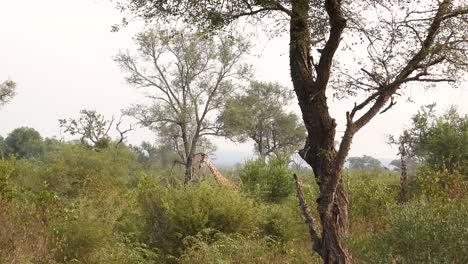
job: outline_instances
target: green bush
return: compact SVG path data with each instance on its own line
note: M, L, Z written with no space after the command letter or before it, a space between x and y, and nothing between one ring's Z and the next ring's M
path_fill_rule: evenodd
M30 190L36 191L42 182L46 181L52 190L62 195L69 197L75 197L85 194L99 194L113 188L124 188L128 185L135 184L137 177L141 172L141 169L136 161L135 155L125 146L105 149L98 152L79 145L67 144L63 144L47 153L42 161L19 160L16 164L15 172L13 176L18 185Z
M468 192L468 182L466 176L464 176L457 171L453 171L451 174L448 170L435 170L427 165L423 165L418 171L415 182L418 188L419 194L429 199L442 199L447 200L462 199L467 196Z
M13 173L15 169L15 163L16 161L14 157L13 157L8 160L0 160L0 200L3 199L10 199L13 191L13 188L11 184L11 178Z
M94 219L88 219L81 217L80 218L67 220L55 227L58 237L60 238L59 249L56 255L56 260L63 263L73 263L73 261L80 263L95 263L97 251L105 245L106 241L106 234L104 233L105 229Z
M293 193L293 184L292 173L289 171L288 166L289 158L284 155L277 155L270 158L267 164L263 159L248 162L240 169L239 173L242 183L242 189L258 197L262 200L269 202L279 202L289 196Z
M298 238L308 238L307 227L304 223L303 217L300 211L296 198L291 196L290 198L279 204L270 204L265 206L261 215L259 215L261 232L262 235L279 243L286 243Z
M126 195L136 184L137 176L141 171L133 153L124 146L114 146L97 152L74 144L51 142L47 152L41 159L17 159L0 160L0 224L0 263L144 263L156 263L157 252L142 243L128 239L127 234L115 230L117 219L124 210L132 210ZM142 220L137 218L137 222Z
M308 241L297 240L287 244L277 244L267 237L245 236L235 234L231 235L227 235L220 233L213 234L212 231L208 231L208 235L204 232L194 237L190 237L186 239L190 246L179 259L179 263L184 264L216 264L239 263L277 264L290 263L322 263L317 256L312 254Z
M138 202L141 212L141 220L144 221L143 241L152 247L156 247L161 250L163 254L178 256L183 248L182 240L186 237L195 235L206 228L214 229L224 233L233 233L246 234L255 232L257 225L257 217L253 201L240 193L205 182L196 185L177 188L164 188L147 179L139 186Z
M55 193L48 191L46 185L41 186L38 193L33 193L16 187L18 186L11 185L12 191L8 199L0 199L0 263L53 263L54 246L55 238L49 227L50 221L55 218L60 209L59 203Z
M420 202L414 202L397 208L394 213L390 215L391 224L386 230L368 239L364 238L350 239L349 243L356 257L360 259L358 263L468 263L468 256L466 252L468 245L468 201L454 203L443 203L439 204Z
M345 176L348 193L349 203L349 215L352 232L357 233L363 233L372 234L382 229L388 222L388 216L396 205L397 198L398 186L389 184L389 176L387 176L376 174L369 174L361 172L352 172Z

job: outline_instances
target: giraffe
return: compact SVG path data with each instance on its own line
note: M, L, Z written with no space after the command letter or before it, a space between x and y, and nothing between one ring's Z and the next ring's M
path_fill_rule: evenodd
M201 168L201 166L205 164L210 170L213 175L214 178L217 183L222 186L226 186L230 188L235 191L239 191L239 187L224 176L222 174L211 161L208 157L208 155L203 153L200 154L201 157L199 161L199 168Z

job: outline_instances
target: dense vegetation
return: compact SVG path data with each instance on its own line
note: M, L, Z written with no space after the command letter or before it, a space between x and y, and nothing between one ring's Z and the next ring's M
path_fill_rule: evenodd
M124 109L119 119L108 119L94 110L80 110L80 117L59 119L61 130L76 140L68 141L45 138L33 128L19 127L0 140L0 263L314 263L337 264L366 263L467 263L468 233L468 117L451 108L444 115L436 116L431 105L413 116L413 125L397 137L389 137L390 144L398 144L400 159L391 163L395 170L383 167L379 160L366 155L348 158L354 136L376 116L390 110L402 96L402 91L414 83L425 86L442 82L460 84L468 70L465 59L468 48L468 10L466 0L429 1L415 5L408 1L264 1L116 0L120 10L134 19L140 18L153 25L135 36L135 50L120 53L113 58L124 72L126 82L142 92L147 100ZM253 23L274 36L289 29L289 69L302 120L285 109L294 95L279 83L256 80L253 68L247 61L252 43L236 27ZM220 173L207 157L217 149L212 137L222 137L241 142L254 141L256 158ZM342 137L337 139L337 120L328 109L331 95L337 99L354 97L354 106L341 114L345 121ZM145 142L135 148L124 141L136 124L154 132L156 145ZM13 80L0 83L0 107L11 101L17 91ZM309 167L289 166L292 153L297 153ZM134 118L137 123L123 129L123 116ZM111 131L121 136L114 140Z
M184 168L163 161L168 152L145 143L140 147L130 148L124 144L111 143L105 148L96 149L84 144L42 138L33 128L21 128L14 131L1 142L2 148L9 155L0 161L0 263L320 263L319 257L310 251L310 239L294 194L292 174L299 174L310 207L316 206L317 186L308 175L310 171L303 169L290 169L287 155L275 155L266 161L262 159L250 161L235 169L223 170L225 174L242 187L238 192L218 185L210 176L205 180L184 185ZM468 241L468 179L458 171L438 170L429 165L423 165L411 179L411 199L406 205L396 205L399 173L380 168L347 170L345 183L350 199L351 230L346 240L358 263L464 263L468 261L465 251Z
M308 212L301 194L298 195L313 244L311 249L319 255L326 264L353 264L353 257L344 240L350 230L349 200L345 184L345 164L354 137L377 116L392 109L410 87L429 87L442 83L456 85L463 82L468 70L466 60L468 48L468 2L464 0L389 1L293 0L270 0L266 1L248 0L215 1L211 0L119 0L117 6L131 20L123 19L123 26L136 17L150 23L167 23L175 20L181 21L195 31L218 35L227 31L243 30L249 25L272 36L287 35L289 60L287 64L307 135L305 143L299 154L312 169L319 189L317 210L320 216L315 220ZM352 97L355 105L343 107L338 113L329 109L332 94L334 98ZM402 159L402 186L406 186L406 161ZM406 189L402 188L399 203L407 203ZM337 129L340 125L345 130L336 145ZM339 119L344 120L341 124L336 123ZM295 183L297 191L301 187Z

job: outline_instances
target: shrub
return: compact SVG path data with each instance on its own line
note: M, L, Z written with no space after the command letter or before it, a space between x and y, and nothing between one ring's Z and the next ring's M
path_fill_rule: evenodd
M0 160L0 200L3 199L10 199L12 195L13 191L13 188L11 184L11 178L13 173L15 169L14 167L16 161L14 157L13 157L8 160Z
M62 144L61 146L47 153L41 161L20 160L16 162L14 177L16 182L24 188L35 191L45 181L49 184L50 189L62 195L70 198L85 194L98 194L105 193L105 190L116 188L123 188L127 185L131 185L136 179L141 170L133 153L125 146L105 149L98 152L79 145L67 144Z
M465 176L464 176L457 171L450 172L446 170L433 170L430 166L424 165L418 171L416 179L416 183L419 190L419 194L427 198L432 199L461 199L465 197L468 193L468 182Z
M278 243L286 243L298 238L308 238L307 234L307 226L304 222L303 217L300 211L296 198L292 196L279 204L271 204L264 206L262 214L258 216L261 220L260 225L262 235L271 239Z
M55 238L49 228L50 220L54 218L59 208L55 194L48 191L46 186L42 186L40 192L33 193L15 188L9 199L0 199L0 263L53 263L54 245Z
M231 235L227 235L220 233L213 234L210 231L207 239L206 233L199 234L194 237L190 237L186 240L190 246L179 259L179 263L184 264L206 264L239 263L278 264L287 263L322 263L317 256L311 254L310 245L309 241L305 242L301 240L293 241L288 244L276 244L267 237L245 236L235 234ZM212 237L215 237L214 242Z
M398 190L397 186L388 185L389 177L377 174L370 175L370 174L359 172L346 175L347 187L349 194L349 213L351 228L353 233L360 233L360 235L365 235L362 233L372 234L382 229L388 222L388 216L396 205L397 190Z
M147 179L139 187L138 201L144 222L143 241L152 247L156 247L161 250L163 254L178 256L183 248L182 240L186 237L195 235L204 229L209 228L225 233L234 233L245 234L255 232L257 224L257 217L253 201L249 199L240 193L234 192L229 189L204 182L196 185L179 188L163 188Z
M289 172L288 165L289 160L287 156L283 155L277 155L269 159L268 163L260 159L248 162L241 168L239 173L242 183L242 189L257 196L262 200L269 202L279 202L292 194L294 190L293 185L292 173Z
M390 216L391 222L389 228L369 239L359 239L351 240L350 244L356 256L360 259L359 263L468 263L468 256L466 252L468 245L468 200L460 202L447 204L431 204L424 202L416 202L398 207L394 214Z
M98 249L104 246L106 241L106 235L104 232L105 229L94 219L88 219L84 217L81 217L77 219L70 219L61 223L55 227L57 235L60 239L58 251L56 254L56 260L63 263L76 261L78 263L94 263Z

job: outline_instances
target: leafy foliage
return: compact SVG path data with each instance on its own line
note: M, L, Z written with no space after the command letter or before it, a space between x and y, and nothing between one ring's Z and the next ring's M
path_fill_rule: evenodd
M197 28L211 30L222 29L238 21L246 21L256 25L271 18L277 23L269 23L264 28L270 29L279 24L289 25L289 63L292 80L308 135L304 149L299 153L313 169L320 188L322 205L318 207L323 228L321 237L311 223L311 237L314 242L313 249L323 257L324 262L348 263L352 261L342 240L347 230L348 221L346 193L343 184L343 166L350 149L353 137L379 113L385 112L394 106L401 89L407 88L412 82L431 85L442 82L454 83L462 78L468 69L465 58L468 45L468 26L466 1L434 0L415 3L408 1L342 1L336 0L314 1L305 0L285 1L201 1L179 0L173 1L144 0L140 1L121 1L121 7L133 15L148 21L155 19L178 19ZM331 116L328 106L328 94L335 92L336 97L363 94L363 100L344 113L346 126L339 149L335 149L336 119ZM341 63L341 58L354 58L351 63ZM341 45L342 51L337 51Z
M370 156L364 155L361 157L349 157L347 161L349 164L349 169L368 170L378 170L383 168L381 162L378 160Z
M265 157L277 152L284 152L291 153L303 145L305 140L305 130L295 114L285 112L284 107L292 98L292 93L285 88L276 83L268 83L252 81L249 88L242 94L227 100L224 111L220 115L219 120L223 125L224 135L230 138L234 138L240 142L244 142L248 139L255 141L255 150L261 157Z
M395 200L397 196L397 175L388 175L374 171L367 173L364 171L350 171L347 175L347 189L349 193L349 200L350 220L351 228L356 232L361 232L365 234L372 234L381 230L388 225L388 215L392 213L396 205Z
M360 263L465 263L468 259L465 253L465 249L468 242L467 215L468 210L466 201L458 203L446 204L413 203L401 207L390 215L391 224L387 229L371 238L355 244L360 252L356 252L360 258Z
M180 263L192 263L197 264L208 263L212 264L217 263L262 263L266 264L295 263L320 263L316 257L309 254L308 251L297 250L297 246L302 242L291 243L287 244L278 244L267 238L237 235L227 235L220 233L215 233L215 242L212 242L201 235L192 238L190 242L190 247L180 259Z
M433 124L422 131L423 135L420 139L420 150L425 157L425 161L436 169L446 169L452 172L459 170L464 174L468 173L468 116L464 115L465 116L460 115L456 108L452 107L446 112L435 120Z
M248 162L240 169L239 174L242 181L242 186L243 190L254 194L265 201L272 202L278 202L290 196L293 192L293 186L292 173L288 170L289 158L287 155L275 155L268 160L267 162L262 159L258 159L253 161Z
M457 170L464 174L468 173L468 116L460 114L458 110L454 107L449 108L445 113L440 116L436 116L434 110L435 104L423 107L419 112L412 117L412 126L408 129L399 137L399 141L406 145L407 152L410 157L414 157L430 166L436 171L447 170L452 173Z
M415 183L417 187L417 194L418 194L431 200L435 199L452 200L459 200L468 197L468 181L466 176L457 171L451 173L447 170L435 170L427 165L420 168L416 176Z
M184 248L183 239L189 236L194 236L208 228L216 230L227 234L231 233L248 234L255 231L256 225L256 216L253 201L240 194L225 188L215 187L206 182L198 185L188 186L178 189L170 189L162 188L145 180L139 188L138 201L141 210L144 226L143 236L146 243L160 249L167 257L179 255Z
M210 181L184 186L176 181L168 184L163 173L167 168L154 166L147 174L143 169L148 161L138 159L134 151L123 144L96 152L82 145L49 141L41 159L0 159L0 263L109 263L113 264L142 263L320 263L318 256L310 253L310 240L295 198L290 191L275 188L284 187L292 182L285 158L271 157L268 163L261 161L251 161L241 171L260 173L242 186L246 194L221 187ZM354 170L348 171L346 186L350 195L351 233L347 240L358 263L388 263L391 258L403 263L453 263L465 261L462 249L466 243L466 199L458 185L461 175L448 178L426 167L427 182L420 182L420 190L428 199L414 200L403 206L396 206L395 199L398 183L397 175L379 172ZM308 177L303 179L303 189L310 206L316 206L317 188L313 180ZM439 177L439 181L431 182Z
M44 152L43 145L43 140L39 132L32 128L24 127L15 129L6 136L3 146L5 147L4 156L7 157L10 155L15 155L18 159L25 158L40 158Z
M216 120L217 111L223 107L226 97L231 95L237 81L249 75L251 69L241 61L249 48L249 44L241 38L210 37L185 30L171 32L159 29L153 29L137 35L136 42L139 54L121 53L114 59L128 75L126 81L135 87L149 89L150 105L136 105L127 110L128 114L136 118L142 125L151 129L158 134L160 143L172 149L179 157L179 163L184 164L186 169L186 181L192 180L192 162L197 152L210 153L215 149L206 136L218 135L220 130L219 124Z

